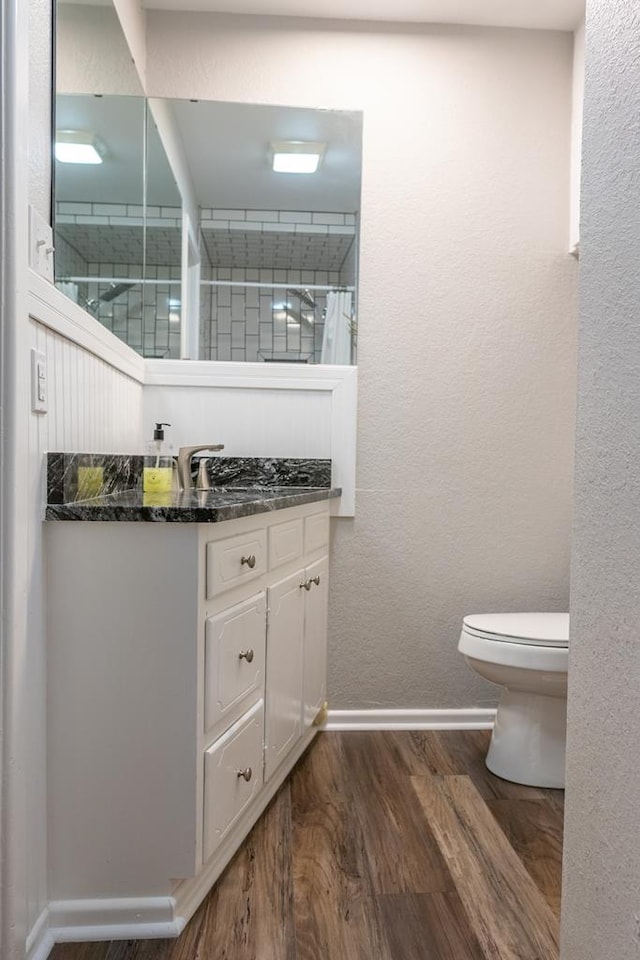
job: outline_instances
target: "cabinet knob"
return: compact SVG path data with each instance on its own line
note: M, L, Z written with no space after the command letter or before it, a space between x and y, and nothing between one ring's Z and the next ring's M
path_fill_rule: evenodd
M299 588L304 588L305 590L310 591L312 584L319 585L320 583L320 576L318 575L308 579L299 584Z
M252 770L249 766L246 769L237 771L237 778L243 778L247 782L251 781L252 775Z
M241 565L247 565L251 569L255 568L256 561L256 556L252 554L247 557L241 557Z
M245 659L249 663L253 662L254 657L254 653L253 649L249 649L239 653L239 659Z

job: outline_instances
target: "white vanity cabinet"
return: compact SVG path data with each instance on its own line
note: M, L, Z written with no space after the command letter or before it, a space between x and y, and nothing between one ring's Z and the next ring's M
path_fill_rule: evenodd
M329 503L320 502L212 524L59 521L47 524L49 662L48 695L51 893L58 906L86 899L121 905L144 898L169 897L175 919L188 919L316 732L313 723L326 698L326 637L328 582Z
M303 710L302 714L303 732L315 721L327 698L327 621L329 580L328 575L329 566L327 555L307 566L304 573L304 582L311 582L309 593L305 592L305 623L303 649Z
M265 740L265 780L269 780L296 741L314 721L326 700L328 561L326 556L269 587L268 592L269 613L267 674L269 678ZM302 636L302 644L291 644L291 636Z

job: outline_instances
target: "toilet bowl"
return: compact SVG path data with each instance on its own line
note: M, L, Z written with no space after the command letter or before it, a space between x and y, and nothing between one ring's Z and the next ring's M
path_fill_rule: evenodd
M529 786L564 788L569 617L566 613L473 614L464 618L458 648L472 669L487 680L503 686L486 761L489 770L504 779Z

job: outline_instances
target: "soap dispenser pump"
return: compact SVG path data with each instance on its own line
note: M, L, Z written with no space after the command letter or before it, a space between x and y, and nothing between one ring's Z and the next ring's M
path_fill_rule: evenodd
M168 423L156 422L153 434L153 440L149 442L144 460L143 477L143 492L148 493L170 493L172 489L173 461L169 447L165 442L164 428L172 425Z

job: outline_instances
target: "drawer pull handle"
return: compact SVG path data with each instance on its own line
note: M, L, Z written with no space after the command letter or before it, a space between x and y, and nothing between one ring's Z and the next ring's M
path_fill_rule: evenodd
M242 556L240 561L242 565L246 564L250 569L254 569L256 562L256 556L252 554L247 557Z
M251 663L254 658L254 653L253 649L249 649L239 653L239 659L245 659L247 663Z
M249 766L246 769L237 771L237 778L243 778L247 782L251 781L252 775L252 770Z

